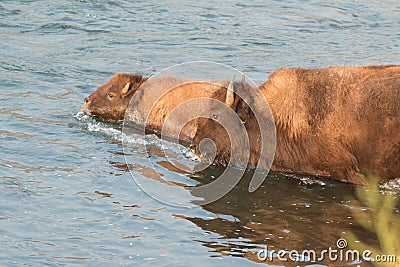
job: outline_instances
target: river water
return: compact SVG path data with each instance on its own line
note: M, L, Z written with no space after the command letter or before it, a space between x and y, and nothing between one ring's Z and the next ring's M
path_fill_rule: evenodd
M187 207L171 206L149 196L134 182L127 168L134 168L137 173L158 183L168 180L178 180L181 184L192 185L212 179L222 171L214 167L195 175L180 172L165 162L154 147L155 168L150 170L140 164L149 156L138 151L129 155L138 161L136 166L126 166L122 144L121 125L101 122L78 111L83 99L116 72L131 72L151 75L175 64L190 61L207 60L225 64L243 71L257 83L264 82L272 71L280 67L320 67L334 65L400 64L400 6L398 1L317 1L187 1L109 1L86 0L50 1L12 1L0 0L0 87L0 266L7 266L248 266L261 264L256 253L266 246L275 249L297 250L337 248L336 240L349 232L357 234L360 241L378 245L377 238L360 226L352 211L369 211L357 201L354 186L312 178L272 174L255 193L249 193L242 183L222 199L206 206L194 205ZM399 198L399 182L385 185L382 194ZM262 262L274 266L312 265L306 262ZM181 186L170 186L167 192L172 197L187 190ZM340 266L338 262L322 261L313 266ZM129 139L133 145L149 141L141 137ZM170 144L172 155L176 148Z

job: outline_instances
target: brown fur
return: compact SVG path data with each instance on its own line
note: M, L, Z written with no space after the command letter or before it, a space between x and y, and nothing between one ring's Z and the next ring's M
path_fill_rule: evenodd
M365 174L372 173L384 179L399 178L400 171L400 66L370 66L366 67L332 67L321 69L282 68L274 72L260 88L270 107L276 123L277 146L272 170L326 176L342 181L358 184L366 184ZM206 137L216 140L217 151L216 164L226 164L229 160L231 144L225 130L217 123L209 119L203 119L199 123L193 143L197 153L199 141ZM255 165L260 157L260 131L253 115L243 100L238 99L232 107L245 122L245 126L249 135L251 151L249 163ZM262 112L263 107L254 102L252 104L258 112Z
M200 81L192 81L168 77L160 77L162 78L151 79L142 86L132 98L132 104L128 107L126 119L131 122L148 131L158 134L162 131L165 138L178 138L182 144L190 144L194 135L197 130L197 119L186 121L187 114L193 114L204 109L203 104L194 103L189 101L199 98L212 98L224 101L226 94L226 87L230 81L221 81L217 83ZM179 106L186 103L186 107ZM173 111L178 113L172 114Z
M85 99L84 103L86 112L90 115L94 115L102 118L105 120L119 121L124 119L124 115L130 101L134 93L142 84L142 83L148 79L141 76L143 75L138 75L123 73L119 73L112 76L107 83L98 88L97 90ZM130 84L127 92L124 95L123 89L128 83Z

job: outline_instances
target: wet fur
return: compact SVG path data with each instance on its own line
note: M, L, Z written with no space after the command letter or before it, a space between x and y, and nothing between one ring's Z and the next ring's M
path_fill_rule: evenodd
M271 75L267 82L259 87L268 102L273 113L276 125L277 145L272 170L276 171L325 176L341 181L358 184L366 184L365 175L371 173L377 175L383 179L391 179L400 177L400 66L370 66L366 67L332 67L321 69L284 68L276 71ZM203 120L195 137L195 143L206 136L215 140L218 148L216 163L224 165L229 161L229 140L221 128L210 120ZM260 130L252 114L248 115L248 107L240 98L232 107L244 120L250 139L251 153L249 163L255 165L260 157L259 146ZM263 107L253 103L257 110L262 111Z

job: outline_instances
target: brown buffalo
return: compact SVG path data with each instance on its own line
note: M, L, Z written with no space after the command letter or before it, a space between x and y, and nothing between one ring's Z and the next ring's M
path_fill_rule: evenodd
M283 68L274 72L260 88L271 109L276 124L276 150L271 170L275 171L325 176L341 181L357 184L366 184L365 174L374 174L385 180L400 177L400 66L370 66L366 67L332 67L321 69ZM224 165L229 161L230 153L236 141L230 140L226 130L219 124L223 120L229 120L213 103L208 107L210 119L199 120L193 143L196 153L208 158L207 146L199 150L200 141L207 137L214 140L216 148L216 157L211 159L216 163ZM260 152L260 129L253 112L262 112L266 109L249 96L247 100L253 110L237 94L227 93L226 104L238 114L242 120L249 136L250 154L249 163L254 166L268 161L269 159L258 160L263 156ZM246 90L245 86L238 89Z
M124 115L130 101L134 93L148 78L138 75L123 73L119 73L112 76L106 84L100 87L93 93L84 100L85 111L90 115L94 115L100 117L105 120L119 121L124 119Z

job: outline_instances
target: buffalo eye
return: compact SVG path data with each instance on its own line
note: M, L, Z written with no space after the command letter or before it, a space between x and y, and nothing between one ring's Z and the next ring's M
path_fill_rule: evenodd
M111 99L115 96L114 95L113 93L108 93L108 95L107 95L109 99Z
M220 117L216 114L212 114L212 118L215 120L216 120Z

